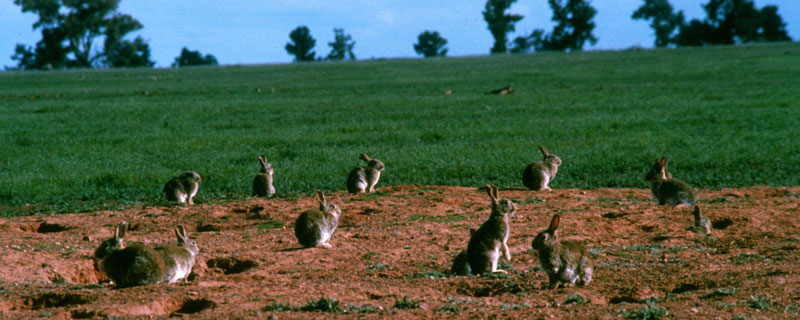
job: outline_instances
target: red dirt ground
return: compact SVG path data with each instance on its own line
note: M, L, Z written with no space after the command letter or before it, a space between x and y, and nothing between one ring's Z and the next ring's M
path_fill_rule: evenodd
M800 317L800 209L800 188L757 187L699 191L700 204L715 226L708 237L686 230L694 222L688 208L657 207L646 189L555 190L548 192L501 190L499 195L519 203L519 209L511 224L510 246L513 261L503 264L509 275L470 277L449 275L452 258L467 245L469 228L477 228L489 214L489 198L484 191L467 187L401 186L379 189L377 194L353 196L340 192L327 195L344 213L329 249L298 249L292 226L300 211L317 206L311 195L295 199L257 199L219 204L200 204L190 207L151 207L112 212L31 216L0 219L0 319L47 317L64 319L121 317L260 318L529 318L631 318L660 314L672 319L707 318L787 319ZM191 281L114 290L93 268L91 254L121 220L132 224L127 240L154 244L174 240L172 225L184 224L201 249ZM562 213L560 238L582 241L594 256L595 279L589 286L547 289L546 274L540 270L530 243L555 213ZM341 312L300 311L299 307L321 298L336 299ZM419 302L418 308L403 308L395 304L404 299ZM280 305L298 308L281 312Z

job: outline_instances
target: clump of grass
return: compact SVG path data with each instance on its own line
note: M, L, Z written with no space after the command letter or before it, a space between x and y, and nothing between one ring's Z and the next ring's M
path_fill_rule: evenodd
M376 252L372 251L367 253L362 256L363 259L369 259L371 258L380 255Z
M658 306L654 304L648 304L647 306L642 308L629 311L623 309L620 315L628 319L645 320L658 320L663 319L668 312L665 308Z
M446 313L456 313L460 312L460 308L458 306L454 305L445 305L441 307L434 310L436 311Z
M381 311L381 308L377 306L368 305L364 305L360 306L352 304L347 305L347 313L363 314L372 313L377 313Z
M408 278L411 279L425 278L432 279L444 278L447 276L444 272L433 270L428 270L430 271L425 271L420 273L416 273L409 276Z
M277 303L273 303L266 306L261 309L263 311L281 312L286 311L292 311L296 310L296 308L288 304Z
M500 307L503 309L519 310L524 309L528 309L532 307L532 306L529 302L525 302L521 304L504 304Z
M565 299L562 303L562 305L566 305L574 303L578 305L582 305L588 303L590 300L585 299L584 297L578 294L573 293Z
M762 295L757 296L759 297L751 296L746 302L746 304L751 308L762 310L766 310L770 308L772 306L773 302L769 297L765 297Z
M416 309L420 308L421 301L417 301L411 300L407 297L409 296L404 296L402 300L395 300L393 307L399 309Z
M329 298L323 297L315 301L310 301L305 304L299 308L300 311L315 312L321 312L338 313L343 310L339 307L339 301L334 298Z
M258 225L256 228L257 230L276 229L284 227L284 223L280 221L270 219L270 220Z
M712 292L702 295L701 298L705 299L710 298L728 296L734 294L736 290L735 288L717 288L712 291Z

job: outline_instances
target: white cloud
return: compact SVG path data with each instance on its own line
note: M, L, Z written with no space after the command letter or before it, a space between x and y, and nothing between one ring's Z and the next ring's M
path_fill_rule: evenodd
M387 25L388 25L392 26L396 24L396 20L394 12L390 10L381 10L378 15L379 20Z

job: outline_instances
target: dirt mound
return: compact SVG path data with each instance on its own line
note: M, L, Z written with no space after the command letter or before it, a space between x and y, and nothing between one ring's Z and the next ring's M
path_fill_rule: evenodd
M294 221L301 211L318 205L311 195L293 199L258 199L220 204L201 204L190 207L152 207L126 210L0 219L0 311L3 319L46 317L66 319L85 319L121 316L187 316L193 318L239 317L244 318L325 318L333 315L357 315L372 318L548 318L638 318L661 315L677 318L800 318L800 188L776 188L762 187L699 191L700 204L713 225L708 237L688 230L693 222L690 208L657 207L646 189L555 190L548 192L501 190L499 195L518 203L519 209L511 224L510 246L513 261L501 261L500 267L509 273L474 277L450 275L451 260L468 244L469 228L478 228L490 213L490 202L484 191L464 187L398 186L379 189L375 194L353 196L340 191L327 196L344 210L339 226L331 241L332 249L300 249L293 232ZM120 289L113 288L93 269L92 253L122 220L131 223L127 241L155 244L174 240L172 225L184 224L201 249L194 271L187 282ZM555 213L562 215L559 237L584 243L595 261L595 278L589 286L550 289L530 243Z

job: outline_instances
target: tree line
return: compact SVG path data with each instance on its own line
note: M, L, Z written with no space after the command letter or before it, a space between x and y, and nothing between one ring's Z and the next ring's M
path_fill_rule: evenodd
M150 48L147 42L139 36L127 40L126 35L143 28L142 24L130 15L117 12L120 0L14 0L14 4L20 6L22 11L37 14L39 18L32 27L41 32L41 39L33 46L17 44L12 58L18 66L5 68L22 70L111 67L151 67L156 63L150 60ZM632 13L631 19L648 21L655 34L655 47L722 45L761 42L792 41L786 30L786 24L778 13L778 7L773 5L756 8L752 0L710 0L702 6L706 13L706 18L687 21L682 10L676 11L667 0L642 0L643 4ZM591 0L548 0L555 26L549 32L539 29L508 41L508 35L515 31L515 24L523 19L522 15L508 13L515 0L487 0L482 15L495 42L489 52L495 54L511 53L515 54L546 51L581 51L586 43L594 44L599 40L594 34L596 9L591 6ZM307 26L300 26L290 32L285 49L298 62L307 61L356 59L354 52L355 40L341 28L334 28L334 41L328 43L330 50L326 57L318 56L314 49L316 42ZM426 30L418 35L417 42L412 45L416 53L425 57L441 57L447 54L447 40L436 31ZM185 46L173 63L173 67L219 64L214 55L188 50ZM96 41L102 39L102 48L94 48Z

